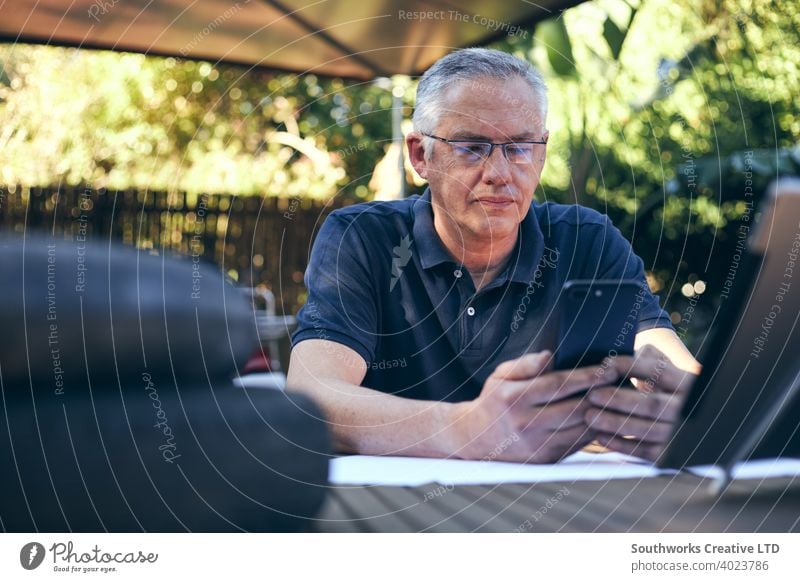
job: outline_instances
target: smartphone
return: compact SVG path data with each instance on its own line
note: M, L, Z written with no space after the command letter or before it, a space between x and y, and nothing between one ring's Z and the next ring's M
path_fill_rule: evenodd
M639 315L647 290L646 283L634 280L621 280L599 279L595 280L570 280L564 283L557 304L559 324L559 340L554 353L555 369L564 370L600 364L605 357L633 354L635 337L638 330Z

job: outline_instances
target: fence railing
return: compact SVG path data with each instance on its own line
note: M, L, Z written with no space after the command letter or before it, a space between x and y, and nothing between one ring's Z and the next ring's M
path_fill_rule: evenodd
M265 284L272 289L278 300L278 312L294 313L305 300L305 290L302 280L313 238L326 216L334 209L349 204L342 200L324 201L270 197L242 197L222 194L196 195L179 192L161 192L134 190L114 191L68 186L45 188L0 185L0 228L4 233L32 231L45 232L72 238L115 240L157 252L168 251L200 257L213 262L242 285L253 286Z

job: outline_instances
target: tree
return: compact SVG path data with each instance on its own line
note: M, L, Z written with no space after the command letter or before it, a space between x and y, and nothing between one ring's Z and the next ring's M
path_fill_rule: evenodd
M647 266L652 289L666 293L674 321L679 324L687 302L707 289L711 297L718 297L736 246L741 217L748 211L744 194L747 178L757 195L780 172L799 172L800 160L796 146L800 130L800 25L800 8L793 2L702 1L698 0L624 2L620 0L604 0L580 5L539 26L531 41L516 35L500 45L534 62L544 71L553 98L549 120L552 141L541 197L590 205L608 213L631 240Z
M108 52L18 45L0 47L0 121L0 183L29 185L82 184L115 189L134 188L326 198L337 194L339 186L346 186L345 196L368 196L367 180L391 134L390 117L391 95L373 84L347 85L342 80L253 71L239 67Z

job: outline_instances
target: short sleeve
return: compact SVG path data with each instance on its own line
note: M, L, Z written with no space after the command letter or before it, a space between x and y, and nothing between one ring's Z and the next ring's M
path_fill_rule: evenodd
M598 239L594 243L593 248L600 253L598 265L598 277L606 279L625 279L636 280L641 286L636 302L641 304L639 308L639 331L655 328L673 328L668 315L659 305L659 298L651 292L645 276L643 261L634 251L631 245L618 229L613 225L608 217L604 217L605 229L598 229Z
M292 346L308 339L324 339L342 344L356 351L368 363L373 360L376 347L378 307L374 279L371 273L368 251L353 220L332 213L324 222L314 243L304 280L308 295L306 304L297 312L298 325L292 336Z

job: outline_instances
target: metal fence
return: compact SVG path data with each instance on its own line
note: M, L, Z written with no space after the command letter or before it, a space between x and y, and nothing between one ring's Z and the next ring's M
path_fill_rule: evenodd
M139 190L111 191L69 186L38 188L15 186L0 186L0 228L4 233L34 231L45 232L70 238L85 236L89 239L114 240L157 252L167 251L202 257L213 262L242 285L253 286L264 284L271 288L278 299L278 312L294 313L305 300L305 290L302 280L313 238L327 214L349 202L337 200L327 202L307 199L267 197L242 197L220 194L200 195L178 192L159 192Z

